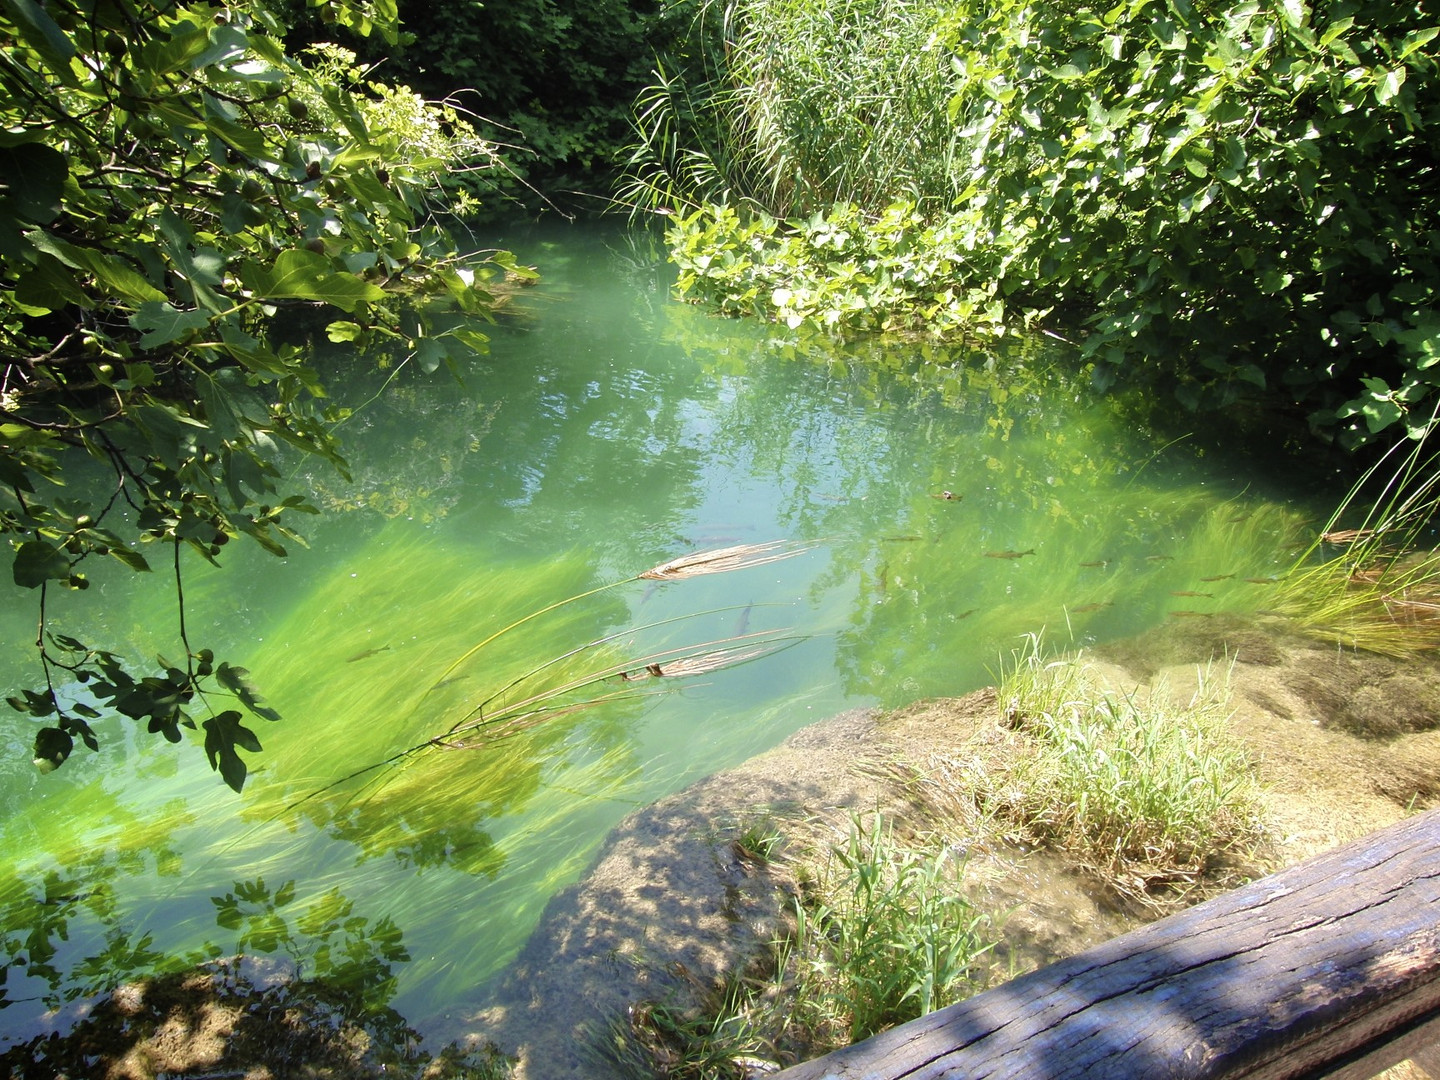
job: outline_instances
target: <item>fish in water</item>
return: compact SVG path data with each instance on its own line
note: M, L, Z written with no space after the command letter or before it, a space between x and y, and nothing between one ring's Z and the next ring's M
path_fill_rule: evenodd
M946 501L958 501L963 499L963 494L957 494L948 490L944 490L938 493L932 493L931 497Z
M890 536L882 538L882 542L890 543L907 542L916 542L921 541L923 537L916 535L900 535L896 536Z
M1102 560L1089 561L1080 563L1079 566L1083 568L1104 568L1108 566L1109 560L1101 559Z
M956 621L965 619L974 614L978 609L973 608L967 610L960 614L955 616Z
M1146 561L1154 562L1165 561L1171 561L1174 557L1170 555L1157 554L1155 555L1150 555L1145 557Z
M1180 591L1171 591L1170 595L1178 597L1198 597L1213 598L1213 594L1209 592L1186 590Z
M1111 601L1095 602L1069 609L1072 614L1079 614L1097 611L1113 605Z
M389 643L382 646L361 651L352 656L348 657L346 662L356 662L389 650L393 647Z
M1232 579L1236 576L1233 573L1203 577L1199 579L1202 583L1209 583Z
M984 553L984 557L1001 559L1016 559L1036 554L1035 549L1033 548L1020 551L1015 550L997 551L993 551Z
M1192 610L1172 610L1167 613L1173 617L1199 617L1206 618L1211 617L1211 613Z
M1271 578L1255 577L1248 577L1243 579L1243 581L1254 584L1275 584L1275 579Z
M753 601L748 603L741 611L737 619L734 630L734 636L738 637L744 635L748 629L752 608L753 610Z

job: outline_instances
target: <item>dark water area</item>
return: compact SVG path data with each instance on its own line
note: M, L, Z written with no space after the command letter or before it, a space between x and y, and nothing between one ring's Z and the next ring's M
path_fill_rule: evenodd
M770 747L806 724L858 705L895 706L984 686L1029 633L1068 648L1141 633L1172 618L1265 607L1265 582L1293 564L1349 483L1332 462L1237 417L1189 418L1154 393L1098 396L1063 345L1042 337L1021 344L864 342L843 346L677 304L657 239L615 226L521 228L489 238L542 270L540 285L515 290L484 354L454 377L393 355L384 365L330 347L322 359L332 396L355 411L341 428L353 479L301 462L288 482L326 512L283 561L235 543L221 568L186 566L189 640L245 667L283 720L258 730L265 747L242 796L222 787L197 743L173 747L108 721L100 754L80 753L49 777L30 766L28 721L7 723L0 769L1 1047L44 1031L76 1001L129 977L237 953L263 956L298 975L335 980L424 1031L463 1009L524 943L550 896L582 875L607 831L628 812ZM116 569L50 610L55 629L141 656L178 652L172 590ZM680 580L636 579L642 571L696 551L778 541L791 558ZM11 589L0 668L12 688L34 679L32 598ZM339 784L341 779L482 718L487 724Z

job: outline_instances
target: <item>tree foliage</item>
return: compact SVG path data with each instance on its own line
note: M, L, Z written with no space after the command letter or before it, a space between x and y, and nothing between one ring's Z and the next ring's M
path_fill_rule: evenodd
M502 3L423 3L399 0L399 14L406 30L397 47L361 47L362 58L380 63L383 75L404 80L428 96L449 100L466 111L479 130L499 146L505 168L485 171L467 185L504 194L506 200L533 201L537 188L553 201L573 202L578 185L603 194L629 132L629 105L648 79L655 53L668 47L686 20L658 0L506 0ZM313 16L306 16L299 31L303 37L324 31Z
M257 0L228 5L167 0L0 0L0 199L0 531L10 543L14 585L39 595L41 687L10 696L11 706L44 723L35 736L35 763L47 771L65 762L78 738L94 750L99 740L90 722L110 712L125 715L175 743L201 716L206 756L236 791L247 775L239 750L261 749L244 715L277 720L242 670L190 645L185 631L181 563L184 550L214 563L229 540L245 534L277 556L296 541L295 516L315 512L303 497L279 492L281 452L317 455L345 469L332 425L345 414L327 399L305 348L268 332L279 311L314 312L334 341L352 342L359 358L368 342L399 341L430 372L485 347L486 336L469 324L489 311L484 268L460 261L450 236L431 219L424 191L437 172L485 147L456 117L432 110L406 89L358 82L343 50L321 50L307 65L282 50L283 25ZM157 564L175 576L179 657L143 675L123 656L49 629L45 604L55 590L84 590L87 565L103 558L144 573ZM330 7L336 22L395 41L394 6L345 1Z
M1163 369L1188 407L1219 406L1262 389L1303 405L1315 425L1356 443L1428 411L1440 377L1440 316L1434 312L1440 267L1439 22L1420 5L1386 0L1144 0L1038 8L1026 2L936 4L909 0L745 0L731 17L729 70L739 86L713 82L710 127L668 113L711 168L669 166L640 141L640 172L682 182L649 184L651 195L694 206L718 195L745 199L785 224L761 224L793 249L772 260L768 240L737 242L753 221L701 211L672 234L693 288L812 318L787 303L835 268L854 267L855 287L817 316L867 304L926 254L927 234L945 245L947 271L920 279L906 300L915 310L968 304L983 320L1052 312L1051 325L1077 337L1101 383L1145 365ZM828 86L865 70L894 90L895 107ZM866 237L919 207L926 224L889 240ZM943 101L943 129L914 104ZM704 153L715 131L723 134L723 156ZM658 131L659 118L642 112L642 133ZM896 43L923 41L924 60ZM993 291L1003 306L977 303Z

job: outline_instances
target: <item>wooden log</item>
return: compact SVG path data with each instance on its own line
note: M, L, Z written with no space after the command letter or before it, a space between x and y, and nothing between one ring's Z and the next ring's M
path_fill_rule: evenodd
M1331 1075L1371 1075L1408 1056L1405 1048L1432 1044L1440 1030L1440 809L1404 820L1387 829L1107 942L1093 949L821 1058L773 1074L775 1080L1076 1080L1270 1080ZM1399 1038L1388 1058L1382 1047Z

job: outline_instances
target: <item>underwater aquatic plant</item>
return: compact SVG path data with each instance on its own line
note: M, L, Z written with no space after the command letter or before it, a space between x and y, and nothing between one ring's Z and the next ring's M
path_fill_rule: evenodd
M621 630L589 641L524 670L472 704L445 729L331 781L286 806L286 811L357 779L403 763L427 751L471 749L580 711L663 692L645 685L653 680L672 681L711 673L769 655L799 641L781 630L736 635L633 655L623 652L620 645L638 634L708 614L704 611ZM431 695L454 682L458 672L497 641L542 617L601 593L643 580L675 581L766 564L810 551L818 542L771 541L697 552L667 561L639 573L541 606L484 637L448 665L410 709L410 716L428 703L443 710L445 703Z

